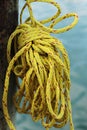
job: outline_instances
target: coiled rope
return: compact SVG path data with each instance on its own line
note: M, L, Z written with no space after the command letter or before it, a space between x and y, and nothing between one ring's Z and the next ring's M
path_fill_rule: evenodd
M11 130L16 130L15 126L13 124L9 115L7 104L8 92L9 86L9 82L11 71L13 71L17 78L17 79L21 78L21 83L17 83L18 87L16 92L14 96L13 97L15 106L18 112L21 113L31 114L33 121L37 121L41 120L42 124L46 129L47 130L53 126L53 127L60 128L64 126L67 122L70 122L70 130L74 130L74 128L72 120L72 116L70 98L70 65L67 52L66 51L63 45L60 40L57 39L50 35L50 33L62 33L69 30L75 26L78 21L78 17L77 14L73 13L67 14L63 16L59 17L58 16L60 15L61 11L59 4L57 3L53 0L26 0L25 4L22 9L21 11L20 18L20 24L11 35L9 38L7 48L7 57L9 65L8 66L5 79L3 98L2 100L3 108L4 115L10 129ZM53 16L50 18L40 21L36 20L34 16L32 11L31 2L45 2L49 3L53 5L57 8L57 13ZM53 29L54 25L55 25L61 21L70 17L74 17L74 20L71 24L59 29ZM26 19L24 23L22 23L22 18L25 8L29 8L28 9L30 16ZM15 52L13 56L11 56L12 49L11 51L12 46L14 46L14 50ZM47 27L43 24L49 23L50 21L50 23L49 27Z

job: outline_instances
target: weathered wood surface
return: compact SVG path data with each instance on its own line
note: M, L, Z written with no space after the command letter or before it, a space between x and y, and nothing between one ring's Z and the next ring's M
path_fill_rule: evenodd
M6 54L6 50L8 38L11 33L13 32L16 27L18 23L18 0L0 0L0 130L9 130L9 128L8 128L3 115L2 104L2 99L4 84L5 75L7 66L8 66ZM8 102L8 106L11 117L12 118L14 118L15 112L15 110L12 99L12 95L14 94L16 86L15 88L15 78L13 74L11 74L10 85L9 91Z

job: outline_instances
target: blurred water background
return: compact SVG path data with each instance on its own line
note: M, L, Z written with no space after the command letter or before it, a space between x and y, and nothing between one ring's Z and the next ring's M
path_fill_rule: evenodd
M62 11L62 15L66 13L75 12L77 13L79 17L79 21L75 28L67 32L61 34L53 35L62 41L64 45L68 52L70 58L71 66L71 80L72 84L71 89L72 110L73 110L73 119L75 127L75 130L87 130L87 102L86 104L87 96L87 55L87 0L55 0L61 5ZM37 123L33 122L30 115L22 115L17 113L16 118L16 122L17 130L45 130L42 125L38 121ZM47 18L48 17L53 15L56 11L55 7L51 6L52 5L37 3L33 3L32 5L34 13L35 16L38 20ZM69 22L70 24L70 19L67 20L55 26L55 28L62 27L64 26L64 24ZM21 0L19 2L19 13L25 1ZM26 10L24 14L23 19L26 19L27 15L28 15L27 10ZM63 126L62 130L69 130L68 125L64 127ZM56 130L55 128L51 128L51 130Z

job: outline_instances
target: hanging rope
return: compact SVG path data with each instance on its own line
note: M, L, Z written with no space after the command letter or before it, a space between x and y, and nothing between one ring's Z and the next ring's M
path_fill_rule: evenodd
M11 130L16 130L15 126L13 124L9 115L7 104L8 92L9 87L9 83L11 71L14 72L15 76L16 76L17 80L21 79L21 83L17 82L17 90L14 96L13 97L14 104L16 108L19 113L23 113L30 114L33 120L37 121L41 120L42 124L46 129L47 130L53 126L54 127L59 128L63 127L68 121L70 124L70 130L74 130L74 128L72 120L72 116L70 98L70 65L67 52L66 51L61 41L50 35L50 33L62 33L69 30L75 26L78 21L78 17L77 14L73 13L67 14L63 16L59 17L58 16L60 15L61 11L59 4L57 3L53 0L26 0L25 4L23 7L21 11L20 18L20 24L11 35L9 38L7 48L7 57L9 65L8 66L6 73L4 88L3 98L2 102L4 115L10 129ZM46 2L50 4L51 4L57 8L57 11L55 15L47 19L40 21L36 20L33 14L33 13L31 5L32 2ZM74 17L74 20L71 24L59 29L55 29L53 28L56 24L69 17ZM25 8L29 8L28 9L30 16L26 19L24 23L22 23L22 18ZM14 54L13 56L11 55L12 51L11 49L13 45L14 47ZM50 23L50 24L47 28L45 25L46 23Z

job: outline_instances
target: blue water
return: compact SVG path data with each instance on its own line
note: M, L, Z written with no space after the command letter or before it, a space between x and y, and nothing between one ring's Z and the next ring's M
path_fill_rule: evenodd
M71 92L72 105L73 115L73 119L75 127L75 130L87 130L87 102L86 104L87 96L87 0L72 0L74 1L68 0L56 0L61 6L62 10L62 14L64 14L70 12L74 12L78 13L79 19L79 21L75 28L65 33L58 35L60 34L55 35L55 37L56 37L62 41L68 52L70 58L71 66L71 83L72 81ZM35 123L33 122L30 115L23 115L17 114L16 118L16 122L17 130L45 130L40 123L41 122ZM35 17L39 20L39 19L43 19L53 15L55 13L56 9L52 6L50 6L46 4L42 4L38 3L38 4L35 3L31 6L33 6L33 9ZM23 2L24 1L20 0L19 7L19 12L23 5ZM28 14L26 9L24 16L24 20L26 18ZM63 23L56 26L55 27L55 28L61 26L61 27L64 26L64 23ZM69 130L68 125L61 130ZM54 128L50 129L53 130L57 130ZM65 21L68 22L70 21Z

